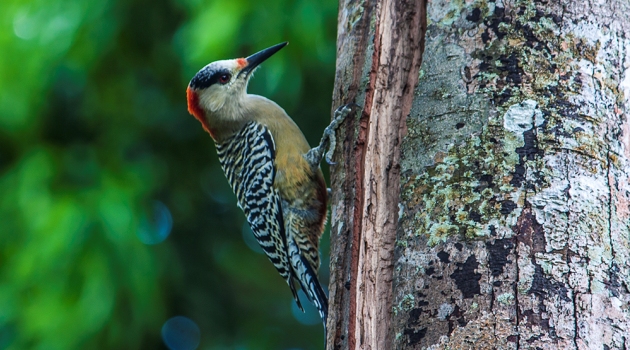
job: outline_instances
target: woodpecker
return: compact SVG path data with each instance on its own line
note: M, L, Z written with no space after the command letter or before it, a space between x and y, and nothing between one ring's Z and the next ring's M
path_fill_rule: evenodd
M296 285L301 288L316 307L326 328L328 299L317 277L320 262L318 246L326 223L327 213L327 190L320 164L323 157L332 164L331 157L335 147L335 130L352 108L343 105L337 110L330 126L326 128L319 146L311 149L300 129L279 105L264 97L246 93L249 79L260 64L286 46L286 41L244 58L216 61L205 66L192 78L187 89L188 110L201 124L214 140L220 164L237 198L237 204L243 211L255 237L268 258L288 285L299 308L304 311L297 295Z

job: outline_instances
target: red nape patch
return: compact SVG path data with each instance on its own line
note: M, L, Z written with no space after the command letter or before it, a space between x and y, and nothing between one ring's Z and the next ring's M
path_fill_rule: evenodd
M199 105L199 98L196 92L189 87L187 89L187 97L188 109L189 113L195 117L202 125L205 131L209 133L214 140L214 136L205 119L205 115L203 111Z
M247 66L248 64L247 60L244 58L240 58L236 60L237 62L238 68L241 69Z

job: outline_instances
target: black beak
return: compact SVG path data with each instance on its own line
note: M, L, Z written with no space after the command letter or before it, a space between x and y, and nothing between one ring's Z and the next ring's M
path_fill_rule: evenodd
M277 52L288 44L288 42L284 42L262 50L254 54L249 56L246 58L247 64L241 71L240 73L244 73L248 75L259 65Z

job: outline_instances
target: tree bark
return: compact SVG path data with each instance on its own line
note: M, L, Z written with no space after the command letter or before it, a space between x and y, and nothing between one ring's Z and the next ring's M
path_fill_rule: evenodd
M393 0L356 2L347 0L340 3L338 38L338 68L333 100L335 105L354 103L363 105L359 121L352 119L346 133L343 156L344 163L333 177L333 188L344 188L343 192L336 191L332 199L333 207L331 237L332 248L331 257L331 283L330 294L331 304L339 306L331 308L328 325L329 332L327 341L329 348L374 349L388 349L392 343L391 325L392 285L395 240L398 220L397 211L399 200L400 162L400 146L405 130L405 119L410 112L420 67L426 16L424 3L418 0L402 1Z
M630 5L626 0L498 1L431 1L426 9L421 1L366 0L360 3L344 0L339 5L337 77L333 100L335 106L355 101L364 110L345 124L343 148L332 174L333 194L332 203L330 307L328 349L458 349L462 348L535 349L624 349L630 347L630 38Z

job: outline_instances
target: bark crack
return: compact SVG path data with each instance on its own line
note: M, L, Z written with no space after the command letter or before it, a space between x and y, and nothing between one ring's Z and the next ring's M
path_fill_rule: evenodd
M513 284L514 288L516 319L516 350L520 349L520 306L519 302L518 283L518 278ZM516 250L516 262L517 260L516 269L516 275L519 276L520 274L520 270L518 262L519 256L518 252L518 248ZM517 245L518 246L518 242Z
M577 292L575 292L572 300L573 308L574 328L575 330L573 338L574 347L576 350L579 349L578 344L578 340L577 342L578 335L577 308Z
M516 244L515 243L516 269L516 279L513 283L516 313L516 350L520 350L520 328L521 314L519 300L518 282L520 279L520 267L519 262L520 258L519 249L519 244L518 240L515 240ZM527 208L528 193L525 188L524 195L524 199L523 203L525 203L524 208ZM525 169L527 170L527 166Z
M587 153L588 152L577 149L565 147L551 147L550 150L555 151L560 151L564 153L573 153L578 154L581 156L602 162L604 162L604 160L595 156L595 155Z
M499 343L498 339L497 330L497 323L496 311L498 310L494 310L494 307L493 307L495 299L495 294L494 289L492 289L491 298L491 308L493 311L493 313L495 316L493 323L493 336L495 344L497 344Z
M615 253L614 244L612 236L612 225L613 217L612 219L613 203L613 188L614 184L611 181L611 159L610 152L611 154L610 146L607 146L607 154L606 152L607 160L607 169L606 167L607 184L609 192L608 205L608 215L607 219L608 229L608 238L611 249L611 262L609 265L609 279L612 280L614 279L613 273L614 273L613 269L615 260Z
M355 320L349 324L349 349L389 348L393 342L393 336L391 332L393 292L392 284L397 220L394 219L398 209L400 172L400 140L406 130L405 119L409 113L419 72L425 22L423 9L418 7L422 2L405 2L385 1L376 3L373 50L363 110L361 134L361 155L356 157L357 163L355 179L358 191L353 214L355 235L359 236L358 245L352 249L357 258L353 262L352 303ZM398 27L393 24L405 21L412 26Z
M579 295L578 291L574 289L572 295L573 317L574 332L573 337L573 342L575 350L579 349L578 344L578 310L577 299ZM571 196L569 191L571 188L571 181L569 161L569 149L563 149L562 153L564 156L565 171L568 187L566 191L567 199L568 204L571 200ZM567 224L565 230L565 232L568 242L569 238L569 223L571 219L571 207L572 206L568 205L567 218ZM566 262L569 269L569 274L571 273L570 262L570 254L566 254ZM591 281L589 276L589 291Z
M362 230L360 212L362 205L363 168L368 116L364 111L357 119L356 113L350 118L345 129L343 168L331 168L331 181L340 181L344 196L338 203L341 221L335 222L331 217L331 232L338 232L339 235L331 235L331 287L330 291L331 307L335 304L335 309L329 310L327 345L327 349L354 348L356 341L354 331L358 322L356 289L359 251ZM349 103L363 103L361 94L364 90L364 66L369 59L370 23L377 2L373 0L368 0L361 3L341 2L339 6L349 10L348 12L339 11L337 47L337 66L332 108ZM332 258L333 254L341 258L335 262ZM334 196L332 203L336 203ZM345 227L344 222L350 224Z

